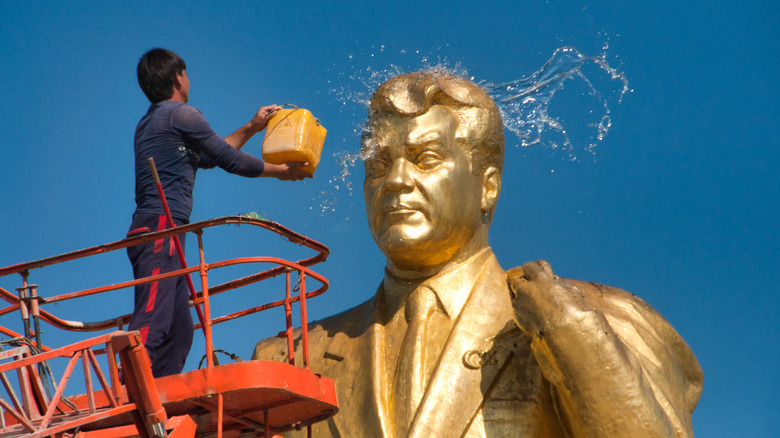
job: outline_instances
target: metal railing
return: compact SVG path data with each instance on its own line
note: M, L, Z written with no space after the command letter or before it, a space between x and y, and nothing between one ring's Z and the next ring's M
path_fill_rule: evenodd
M98 415L117 415L133 410L143 413L143 409L128 401L126 393L123 397L117 354L125 370L125 376L129 368L143 368L143 372L128 382L147 379L146 368L137 364L140 359L126 352L143 347L136 332L122 332L123 327L130 321L131 314L122 314L100 321L73 321L58 317L46 309L52 304L128 288L168 278L199 273L201 288L190 301L191 306L201 309L202 319L193 327L203 332L206 345L207 368L215 366L211 326L276 307L284 307L286 330L279 335L287 337L289 363L294 364L292 309L294 303L299 303L301 328L301 346L304 368L308 369L308 335L306 301L328 290L328 280L308 268L325 260L330 253L326 246L274 222L243 215L223 217L133 236L119 241L30 262L0 268L0 278L15 274L22 276L16 295L0 287L0 298L10 305L0 310L0 316L18 312L23 320L22 334L0 325L0 333L24 341L24 345L0 353L0 378L5 389L5 397L0 397L0 406L7 415L0 415L0 432L6 429L5 420L9 416L29 435L53 433L55 423L57 433L75 426L54 421L55 412L83 423ZM119 250L141 243L170 238L191 232L197 235L199 260L197 265L158 275L46 297L39 296L36 285L29 282L32 270ZM262 228L313 251L314 255L294 262L270 256L241 257L206 263L202 237L205 230L222 225L245 225ZM282 275L286 285L283 297L216 317L212 316L211 300L216 295ZM41 320L58 329L74 332L87 332L116 329L118 331L60 348L52 349L41 344ZM84 413L69 405L62 395L79 359L83 365L88 410ZM209 286L209 272L231 266L256 264L272 267L214 286ZM68 357L68 364L58 386L51 376L54 396L47 394L45 363L55 357ZM164 409L161 417L154 404L145 408L151 411L152 423L156 424L165 419ZM107 354L108 372L102 370L95 354ZM6 373L16 371L19 379L16 387L10 383ZM307 278L314 278L320 287L307 292ZM94 392L90 368L98 378L99 390ZM297 273L297 282L293 278L292 273ZM104 343L104 349L95 348Z

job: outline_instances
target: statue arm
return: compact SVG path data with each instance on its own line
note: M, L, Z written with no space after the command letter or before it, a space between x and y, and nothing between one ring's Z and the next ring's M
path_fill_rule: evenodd
M517 325L533 339L531 348L544 376L556 390L559 417L574 437L590 437L597 436L692 437L690 414L698 399L698 392L690 391L685 366L698 364L679 363L677 351L667 349L665 336L673 335L687 348L672 328L657 330L652 325L669 325L660 316L649 323L629 305L616 311L603 297L603 290L591 291L592 285L560 279L553 274L546 261L528 263L508 272ZM643 319L622 324L619 316L612 318L606 313L629 313L628 319ZM686 398L693 392L696 399L692 403ZM635 325L647 327L636 331Z

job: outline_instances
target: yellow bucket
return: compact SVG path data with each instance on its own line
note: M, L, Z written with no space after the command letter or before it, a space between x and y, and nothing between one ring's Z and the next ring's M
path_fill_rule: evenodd
M320 159L321 152L327 131L313 115L306 109L296 107L292 109L281 109L268 121L262 147L262 154L263 160L274 164L280 164L290 161L302 161L309 163L301 169L313 174L315 171Z

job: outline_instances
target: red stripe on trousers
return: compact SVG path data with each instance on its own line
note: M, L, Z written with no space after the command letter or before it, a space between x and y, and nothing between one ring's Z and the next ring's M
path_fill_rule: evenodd
M149 228L150 227L142 227L131 230L127 233L127 237L129 237L132 235L139 233L145 233L151 231Z
M148 334L149 330L149 326L145 326L140 329L140 332L142 344L145 344Z
M155 303L156 296L158 287L158 281L151 282L147 305L145 311L148 312L153 310ZM160 268L156 268L151 272L152 276L158 275L160 271Z
M157 229L158 231L166 229L166 215L159 215L158 220L158 225ZM157 253L161 251L163 247L164 243L164 239L157 239L154 243L153 253Z

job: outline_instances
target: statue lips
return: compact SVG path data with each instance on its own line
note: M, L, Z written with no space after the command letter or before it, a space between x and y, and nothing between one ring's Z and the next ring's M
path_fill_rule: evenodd
M416 202L405 202L397 201L395 202L391 202L390 205L383 208L381 210L380 216L388 219L392 222L397 222L402 221L405 219L410 219L418 213L427 218L423 206Z
M390 241L395 241L398 239L404 240L411 237L419 232L419 227L425 224L428 216L424 207L421 203L408 198L402 199L398 196L387 196L382 199L378 200L371 226L373 232L377 237L382 236L382 240L390 239Z

